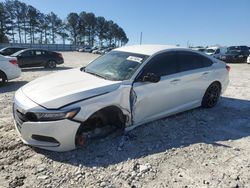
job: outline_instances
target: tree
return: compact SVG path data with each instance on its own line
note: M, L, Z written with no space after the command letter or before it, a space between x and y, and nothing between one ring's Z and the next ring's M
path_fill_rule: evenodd
M49 33L50 27L49 16L45 14L41 13L39 17L40 18L39 21L39 25L41 26L40 35L40 42L43 43L43 34L44 36L44 43L47 44L49 43L49 39L48 38L50 34Z
M0 2L0 41L1 43L8 42L7 34L9 34L9 32L11 29L8 25L11 21L9 15L7 13L6 9L4 5L4 3Z
M71 39L75 45L76 43L77 45L77 39L79 28L79 17L77 13L70 13L67 17L67 29L68 29L70 33Z
M13 16L16 20L19 40L20 44L22 41L22 23L23 25L25 21L26 5L26 4L21 2L17 0L13 1L9 1L10 5L11 7L12 5L12 12Z
M66 24L64 23L63 22L61 27L60 28L60 32L59 30L58 35L62 38L63 42L64 45L66 40L67 39L69 38L69 36L67 32Z
M50 28L52 39L52 43L55 44L55 40L57 35L60 31L62 26L62 21L55 13L51 12L48 16Z
M80 43L83 44L81 43L85 44L86 30L86 23L87 25L86 20L86 14L88 14L84 11L82 11L79 15L79 31L78 29L79 39Z
M101 47L102 45L102 43L105 38L105 34L107 33L108 29L108 25L104 17L97 17L96 20L96 29L95 27L96 34L99 40L100 44Z
M96 18L94 13L87 13L85 17L86 28L86 32L88 36L88 44L93 46L94 45L95 31L96 22Z
M39 29L38 30L39 25L40 13L37 9L32 6L29 5L28 8L27 15L28 25L29 29L28 27L28 32L30 36L30 43L33 44L34 42L35 34Z
M5 8L9 11L6 11L6 14L8 14L8 16L10 19L10 24L11 32L12 42L15 42L15 37L16 31L15 33L16 24L15 20L16 18L14 12L14 4L12 0L7 0L4 4Z
M111 20L107 22L104 17L96 17L94 13L82 11L79 15L76 13L69 13L65 21L64 21L54 13L44 14L34 7L26 4L18 0L5 0L5 2L0 2L0 42L8 41L9 36L14 44L17 40L17 38L19 43L25 42L24 43L30 42L32 44L36 42L48 44L49 43L55 44L58 37L61 38L64 45L68 39L75 44L83 44L87 43L92 46L97 42L101 47L105 41L109 46L114 45L119 46L127 43L128 41L126 34L122 28Z

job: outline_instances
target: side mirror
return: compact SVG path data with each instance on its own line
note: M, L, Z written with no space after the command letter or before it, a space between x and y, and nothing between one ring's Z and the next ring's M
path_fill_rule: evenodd
M160 81L161 77L153 73L147 73L144 77L143 75L142 82L147 82L156 83Z

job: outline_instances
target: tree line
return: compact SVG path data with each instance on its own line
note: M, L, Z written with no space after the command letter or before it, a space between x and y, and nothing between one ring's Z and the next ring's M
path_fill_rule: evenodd
M0 2L0 43L13 42L11 43L50 44L56 44L60 39L64 44L68 41L73 44L92 45L96 45L100 46L104 45L112 46L110 45L120 46L126 44L129 40L127 37L125 32L118 24L111 20L107 20L103 17L100 16L96 17L94 13L88 13L84 11L80 13L69 13L65 19L62 19L53 12L46 14L43 13L34 7L26 4L17 0L7 0L4 2Z

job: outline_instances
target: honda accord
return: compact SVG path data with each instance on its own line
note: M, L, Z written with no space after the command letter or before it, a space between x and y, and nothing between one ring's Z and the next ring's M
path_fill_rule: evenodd
M223 62L205 54L200 52L174 46L156 45L141 45L139 46L127 46L116 49L96 59L85 67L63 71L39 78L29 83L18 90L15 95L13 107L16 129L22 140L26 144L49 150L60 151L64 151L71 150L86 143L91 140L106 136L115 131L128 131L140 125L174 114L201 106L207 108L214 107L217 103L222 92L224 92L229 82L229 73L230 67Z

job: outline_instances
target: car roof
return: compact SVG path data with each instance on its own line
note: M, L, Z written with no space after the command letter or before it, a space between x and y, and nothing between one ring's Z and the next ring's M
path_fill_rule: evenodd
M180 47L168 45L135 45L131 46L126 46L114 49L114 51L121 51L135 53L147 55L152 55L156 53L161 51L173 49L178 49L176 48L180 49Z

